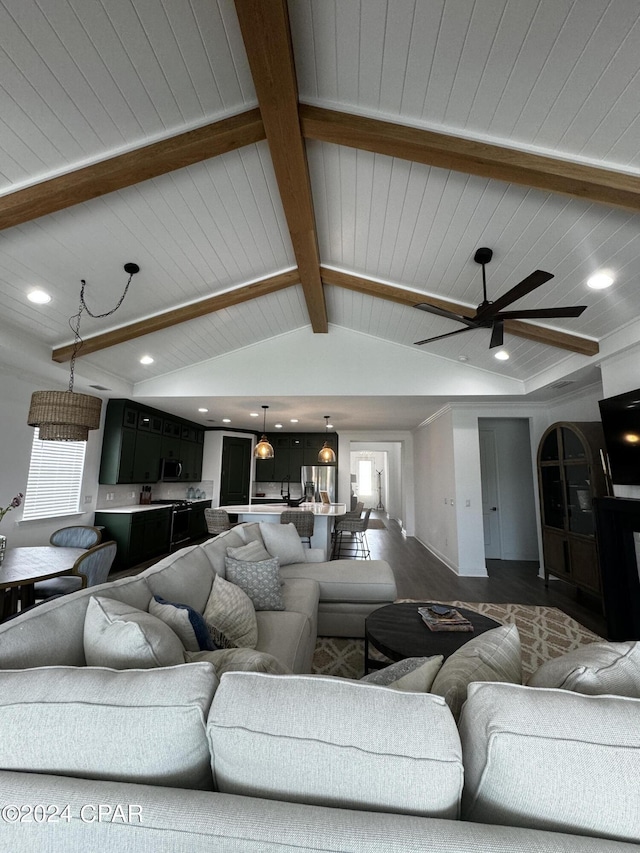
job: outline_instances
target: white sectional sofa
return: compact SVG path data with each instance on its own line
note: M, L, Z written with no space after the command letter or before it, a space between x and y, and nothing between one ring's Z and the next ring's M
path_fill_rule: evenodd
M372 588L358 589L347 573L372 562L345 561L344 574L332 575L333 564L296 563L283 567L281 593L287 609L257 612L257 649L223 649L191 654L191 663L146 661L139 668L87 665L87 655L102 654L85 624L111 606L117 617L106 623L104 654L119 653L130 629L144 633L144 615L155 596L205 612L220 574L224 572L226 547L240 547L256 531L237 530L202 545L185 549L137 576L55 599L0 626L0 840L2 849L20 852L372 851L372 853L615 853L640 849L640 680L635 644L611 644L542 666L532 680L537 686L476 681L468 690L460 718L450 708L453 688L444 684L441 694L406 691L378 684L308 675L320 603L329 626L352 603L359 619L390 582L383 564ZM506 673L518 632L499 628L499 654L474 657L472 645L451 670L497 665ZM291 577L283 569L305 574L313 565L319 577Z

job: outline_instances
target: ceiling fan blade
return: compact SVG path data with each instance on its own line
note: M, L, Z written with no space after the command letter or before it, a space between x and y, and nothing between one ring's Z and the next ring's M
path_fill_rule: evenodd
M536 270L512 288L505 294L501 297L488 305L479 309L477 314L487 317L495 316L502 308L507 306L531 292L555 276L553 274L540 270Z
M417 342L413 345L422 345L434 341L456 335L469 331L472 327L466 327L455 331L440 335Z
M450 311L433 306L428 303L417 303L414 307L429 313L459 322L463 323L470 327L476 327L476 324L468 318Z
M588 306L576 306L574 307L522 310L522 311L515 310L510 312L501 312L497 315L500 319L541 318L570 317L577 317L581 315Z
M504 324L502 319L496 319L493 324L491 338L489 348L502 347L504 340Z

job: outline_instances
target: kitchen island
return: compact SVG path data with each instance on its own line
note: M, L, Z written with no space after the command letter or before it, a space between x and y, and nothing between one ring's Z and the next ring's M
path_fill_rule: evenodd
M282 503L278 503L263 505L247 505L225 506L221 508L231 515L237 515L239 521L276 523L280 522L280 514L284 511L310 511L315 515L314 532L311 538L311 547L323 549L325 559L329 559L331 552L331 540L332 526L334 518L344 515L347 511L346 505L342 503L323 504L319 502L308 502L295 507L290 507Z

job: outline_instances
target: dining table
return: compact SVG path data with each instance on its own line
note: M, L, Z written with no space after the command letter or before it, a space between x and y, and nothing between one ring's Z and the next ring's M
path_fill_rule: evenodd
M24 546L7 549L4 559L0 566L0 621L4 620L18 612L35 603L35 584L41 581L70 573L76 561L87 549L75 547L46 546Z

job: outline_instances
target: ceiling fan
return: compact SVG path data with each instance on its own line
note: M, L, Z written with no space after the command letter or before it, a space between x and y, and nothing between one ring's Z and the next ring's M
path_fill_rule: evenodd
M419 341L415 345L421 345L437 340L479 328L491 328L490 348L502 347L504 339L504 319L532 319L576 317L581 315L588 306L577 306L573 307L506 311L501 310L531 292L554 277L553 274L537 269L493 303L487 299L485 266L492 260L493 252L490 248L478 248L474 255L474 261L482 266L483 288L483 301L478 307L474 316L470 318L426 303L418 303L414 307L464 324L465 328Z

